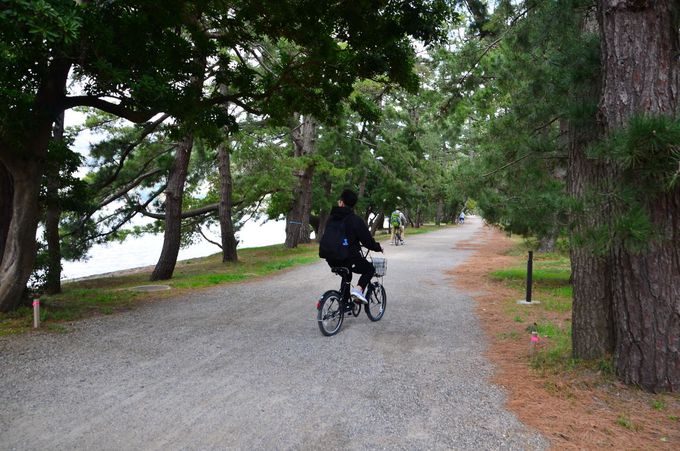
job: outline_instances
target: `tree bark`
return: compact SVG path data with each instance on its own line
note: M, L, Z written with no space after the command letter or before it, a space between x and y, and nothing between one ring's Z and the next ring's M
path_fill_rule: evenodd
M48 294L57 294L61 292L61 250L60 246L61 242L59 234L59 224L61 216L61 209L59 201L59 165L57 161L51 161L47 167L47 182L46 180L47 198L45 208L45 234L47 245L48 261L45 290ZM64 128L64 112L58 116L53 127L53 140L58 141L63 140Z
M0 133L0 165L3 165L11 181L11 214L4 243L4 250L0 267L0 311L8 311L20 304L29 278L34 266L37 248L35 239L39 215L38 200L45 159L53 121L63 110L62 104L70 65L55 59L49 67L47 77L39 88L31 112L33 117L30 137L26 136L18 143L18 147L10 146Z
M222 262L235 262L238 260L237 251L237 242L232 220L232 210L233 206L232 195L233 186L230 163L230 149L226 142L220 145L218 151L218 166L220 177L220 191L219 216L223 256Z
M293 204L287 215L285 248L296 248L299 243L310 243L310 230L309 219L311 211L312 191L312 182L315 166L311 163L307 163L303 168L297 171L298 183L293 192ZM305 116L302 123L293 129L291 134L294 146L294 157L301 158L313 154L316 137L316 124L312 116Z
M616 332L615 365L617 373L626 383L638 385L650 391L675 391L680 387L680 260L680 187L647 196L645 206L659 235L646 249L639 252L630 251L621 243L615 243L611 252L612 264L612 284ZM668 115L676 118L678 107L679 71L678 54L678 2L669 0L598 0L598 12L604 68L600 113L608 133L627 125L630 118L636 114ZM609 179L622 181L622 171L612 166L608 170Z
M180 246L181 232L181 220L183 195L193 143L193 134L189 134L180 142L175 155L175 159L168 178L168 185L165 192L165 224L164 241L160 257L151 276L150 281L171 279L174 271Z
M382 228L383 223L384 223L385 216L383 212L379 212L372 222L371 223L369 229L371 233L372 236L375 236L375 234L378 228Z
M318 225L316 231L316 241L320 242L321 239L325 230L325 228L330 216L330 212L325 208L329 208L324 206L324 209L320 211L318 219ZM322 184L326 198L330 197L332 190L332 181L328 178L322 182Z
M607 192L609 188L603 163L587 157L586 150L592 143L601 138L602 132L594 115L576 123L560 123L561 128L566 128L568 139L568 164L566 185L568 194L584 206L580 213L572 212L570 235L571 280L573 289L572 318L572 352L574 357L587 360L602 358L612 354L614 349L614 331L610 274L610 262L608 256L596 253L593 243L589 243L585 238L589 232L599 227L606 227L608 216L594 196L598 193ZM584 84L576 100L586 104L600 97L601 85L599 74L593 74L592 79ZM582 24L582 32L589 34L597 33L597 21L593 15L584 18Z
M13 186L13 182L10 173L1 161L0 164L0 264L2 263L7 237L12 217Z
M0 265L0 311L8 311L18 306L21 302L27 282L33 269L37 248L35 237L39 215L38 198L42 169L38 159L27 159L18 164L4 164L9 170L13 184L12 189L11 216L2 261Z
M440 226L444 216L444 202L442 197L440 197L437 201L436 211L435 224L438 226Z

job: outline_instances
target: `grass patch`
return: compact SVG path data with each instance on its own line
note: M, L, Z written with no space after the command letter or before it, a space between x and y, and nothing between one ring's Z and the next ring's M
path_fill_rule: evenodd
M643 429L641 425L636 424L630 420L627 416L623 415L621 415L617 418L616 423L618 425L632 431L639 431Z
M653 409L658 411L665 410L666 408L666 404L664 400L662 399L654 399L651 401L651 405Z
M543 283L549 285L561 285L569 282L570 276L570 270L559 268L548 268L540 269L534 268L532 272L532 278L534 283ZM501 270L492 272L491 276L496 279L503 280L515 280L526 281L527 277L527 272L525 268L511 268L509 269Z
M547 341L547 345L537 351L531 360L532 367L538 370L559 372L568 369L572 369L576 363L571 356L571 328L562 327L551 322L546 322L542 323L538 323L536 328L541 340Z
M536 370L556 373L573 369L576 364L571 355L571 322L557 319L571 312L573 291L570 283L571 269L569 257L562 253L542 253L534 252L532 278L532 298L541 303L531 306L529 311L526 306L519 306L513 301L508 301L506 308L509 318L516 323L536 323L536 329L540 338L540 345L532 355L530 361L531 366ZM490 272L489 277L517 291L517 299L522 298L526 290L527 266L517 266ZM526 255L527 245L523 240L516 240L516 245L505 254L515 256ZM526 337L534 326L530 325L521 334Z

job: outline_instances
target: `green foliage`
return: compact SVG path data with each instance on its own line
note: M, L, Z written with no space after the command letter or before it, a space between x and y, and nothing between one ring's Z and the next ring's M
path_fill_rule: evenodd
M619 416L616 421L616 424L626 429L637 432L637 431L641 431L643 428L642 426L633 422L628 416L624 415L619 415Z
M618 129L593 149L592 153L594 157L611 159L617 163L624 172L627 184L631 185L635 182L636 187L643 191L645 195L653 195L676 188L678 184L680 159L680 119L664 116L635 115L630 119L628 126Z
M438 57L448 80L457 81L456 85L442 84L450 93L445 106L449 118L460 133L462 151L469 156L456 170L452 182L478 202L478 208L488 222L495 223L507 231L527 236L555 237L566 232L570 203L565 191L567 150L564 127L567 121L591 121L596 103L591 98L586 105L579 93L587 89L597 76L599 68L599 42L596 35L583 32L580 25L589 9L590 3L577 1L559 2L540 1L506 4L488 15L485 5L480 3L471 21L478 36L464 40L454 52L440 51Z
M615 244L621 244L631 252L641 252L648 248L649 244L660 239L661 234L654 224L652 213L647 205L659 196L672 190L677 189L680 163L680 151L677 144L680 140L680 120L665 116L638 115L631 118L627 126L617 130L591 147L589 153L590 157L612 165L611 171L612 179L607 192L595 192L584 198L583 204L578 206L575 211L582 215L584 211L607 208L613 212L608 223L585 231L579 239L580 244L586 244L601 254L605 253Z

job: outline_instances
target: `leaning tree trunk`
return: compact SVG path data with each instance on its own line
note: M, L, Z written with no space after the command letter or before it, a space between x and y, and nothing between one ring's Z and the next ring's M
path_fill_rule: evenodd
M47 245L48 256L45 291L49 294L57 294L61 292L61 242L59 232L59 224L61 216L61 208L59 200L59 164L58 159L52 159L48 164L46 171L47 175L46 186L47 192L45 210L45 234ZM64 112L55 121L53 128L53 140L58 141L63 140L64 128Z
M161 254L150 279L151 281L171 279L175 268L180 247L182 202L184 189L193 143L193 135L189 133L179 144L176 151L175 159L168 178L168 185L165 192L165 226L164 241Z
M232 197L233 184L232 179L230 163L230 149L226 142L220 145L218 151L218 166L220 177L220 191L219 214L223 258L222 262L235 262L238 260L237 251L237 242L232 220L232 210L233 206Z
M7 237L12 217L13 183L9 172L2 162L0 162L0 264L2 261Z
M34 266L37 248L35 240L39 216L38 202L44 161L47 154L47 147L51 134L53 121L60 112L60 107L64 94L70 65L54 59L48 69L46 79L38 90L35 101L31 109L33 116L31 132L21 143L21 149L1 141L4 133L0 129L0 163L9 175L11 198L11 212L8 227L5 219L0 219L0 224L7 229L0 266L0 311L8 311L20 304L28 281ZM6 211L8 198L0 202L0 207ZM0 186L3 177L0 173Z
M650 215L658 235L645 250L633 252L620 243L614 244L611 254L616 336L615 363L617 373L627 383L638 385L650 391L679 390L680 381L680 185L668 190L661 190L644 198L645 208ZM600 111L607 133L628 125L631 116L638 114L677 116L679 90L678 33L677 17L680 12L678 2L670 0L645 1L635 0L598 0L598 13L601 32L604 75ZM621 170L613 167L609 173L610 178L623 181ZM628 183L640 183L631 179Z
M7 232L2 259L0 266L0 311L8 311L19 305L22 299L27 282L33 269L37 248L35 238L39 215L38 199L42 169L38 161L34 159L26 159L14 164L9 164L4 160L5 166L10 174L12 182L11 193L12 191L10 220Z
M312 193L312 183L314 168L313 163L307 162L304 167L296 172L298 183L293 192L293 203L286 219L286 233L285 248L296 248L299 243L310 243L310 228L309 219L311 211ZM291 131L294 147L294 156L299 159L313 154L316 135L316 125L314 119L310 116L305 116L302 123Z
M370 225L369 230L372 236L375 236L376 231L377 233L378 228L382 228L382 226L384 222L385 216L383 212L379 212L374 218Z

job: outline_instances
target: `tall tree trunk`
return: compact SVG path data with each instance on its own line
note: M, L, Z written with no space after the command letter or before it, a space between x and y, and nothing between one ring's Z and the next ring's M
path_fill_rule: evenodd
M678 390L680 386L680 231L680 185L670 190L646 197L646 207L659 235L645 250L634 253L620 243L615 243L612 250L612 283L616 332L615 364L617 373L625 382L641 386L650 391ZM633 114L647 114L676 116L678 109L679 82L678 41L678 2L670 0L598 0L598 8L604 71L600 110L607 133L626 126ZM612 166L609 171L609 179L621 180L621 171Z
M572 350L574 357L581 359L593 359L602 358L613 353L614 347L614 332L610 270L610 258L606 255L600 255L596 253L592 243L584 242L584 238L590 230L605 226L607 219L604 212L593 198L595 192L607 192L604 165L586 157L586 148L601 135L593 118L591 125L581 124L569 128L569 172L567 180L568 193L576 200L584 204L583 212L572 218L571 243L570 251L573 289L572 320Z
M385 216L383 212L379 212L374 218L374 219L371 223L369 229L371 233L372 236L375 236L376 230L380 227L381 229L384 222Z
M193 134L188 134L179 144L175 155L175 159L168 178L168 185L165 192L165 226L164 241L160 257L151 276L150 281L171 279L174 271L180 246L182 202L184 189L193 143Z
M602 358L613 353L615 340L614 331L609 257L605 255L597 254L592 243L588 243L584 238L590 230L606 226L608 219L599 202L594 199L595 193L605 192L608 190L604 164L587 157L586 150L592 143L601 138L602 132L594 115L574 123L560 123L561 128L566 128L568 133L568 151L567 192L577 201L584 205L583 211L571 218L570 242L571 276L573 288L572 321L572 350L574 357L582 359L593 359ZM599 74L593 74L592 79L584 84L577 100L585 104L599 98L601 90ZM584 34L598 33L596 16L588 15L583 20L581 29Z
M13 184L13 183L10 173L0 160L0 264L2 263L7 237L12 217Z
M232 210L233 206L232 199L232 193L233 187L230 163L230 152L229 145L225 142L220 145L218 151L218 165L220 177L220 191L219 214L223 257L222 262L235 262L238 260L237 251L237 242L232 220Z
M47 243L48 261L45 290L49 294L56 294L61 292L61 250L60 246L61 242L59 234L59 224L61 216L61 208L59 200L59 187L60 183L59 174L59 161L50 161L46 169L47 173L47 199L45 207L45 235ZM55 121L53 128L53 140L58 141L62 141L64 132L64 113L61 113Z
M3 141L2 131L0 131L0 163L9 175L11 182L11 217L7 231L0 266L0 311L8 311L20 304L29 278L34 266L37 247L35 239L39 215L38 201L44 161L46 157L53 120L63 111L60 107L64 94L70 65L56 59L50 65L46 79L38 90L35 102L31 110L33 115L31 135L26 137L19 149ZM7 196L4 202L6 209Z
M27 282L33 269L37 247L35 238L39 215L38 199L42 169L38 159L27 159L17 164L5 164L11 175L12 182L11 219L7 233L2 261L0 265L0 311L8 311L19 305L22 299Z
M285 248L296 248L299 243L310 243L310 230L309 219L311 211L312 191L312 182L314 171L313 163L306 163L303 168L297 171L298 183L293 192L293 204L287 215ZM295 127L291 133L294 146L294 157L301 158L313 154L316 137L316 124L312 116L305 116L301 124Z
M326 207L319 213L318 227L316 233L316 241L320 242L321 239L325 230L325 228L330 216L330 212L325 209ZM332 181L328 178L322 182L323 187L326 198L330 197L332 190Z
M435 224L438 226L440 226L444 216L444 202L442 197L439 197L437 201L436 211Z

